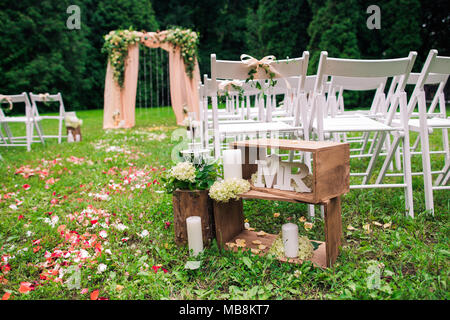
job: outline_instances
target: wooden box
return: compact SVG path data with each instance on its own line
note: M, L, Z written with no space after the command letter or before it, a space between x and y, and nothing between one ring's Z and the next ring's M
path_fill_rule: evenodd
M276 148L284 150L297 150L311 153L313 182L312 192L304 193L267 188L258 188L254 187L248 192L241 195L241 199L258 199L323 205L324 211L324 224L325 242L321 242L311 259L314 264L320 267L332 266L338 257L342 233L341 206L340 196L349 191L350 163L350 152L348 143L341 143L321 141L311 141L270 139L260 139L234 142L230 145L234 148L241 148L243 156L243 179L250 179L251 175L257 171L257 165L252 162L256 159L264 159L267 148ZM218 245L226 248L226 243L242 239L246 240L248 250L258 246L252 244L252 240L259 239L267 248L260 253L266 254L276 237L276 235L267 234L262 237L257 235L255 231L244 230L244 218L241 205L233 205L214 202L214 209L215 223ZM302 263L297 259L284 260L295 263Z
M175 241L177 245L183 245L187 243L187 233L186 218L193 216L200 216L202 224L202 235L204 244L209 244L211 240L215 237L215 231L213 211L212 200L208 195L208 190L175 190L173 194L174 229L175 233Z
M66 127L67 131L67 135L68 135L70 131L71 132L73 136L75 142L76 140L76 135L79 135L80 137L80 141L82 140L81 129L80 125L79 127L76 128L72 127Z
M309 141L277 139L257 139L255 140L249 140L239 141L231 143L232 148L241 148L244 160L243 163L243 179L250 179L251 175L257 171L257 165L253 162L257 159L262 159L265 155L267 148L276 148L282 150L310 152L312 160L312 169L313 181L312 192L308 193L301 193L293 191L286 191L269 188L260 188L252 187L253 190L289 198L303 202L314 204L321 204L328 200L346 193L349 191L350 181L350 148L348 143L340 143L325 141Z

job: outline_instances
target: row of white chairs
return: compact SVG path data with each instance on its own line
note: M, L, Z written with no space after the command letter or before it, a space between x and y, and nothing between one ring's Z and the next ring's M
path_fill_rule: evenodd
M365 166L365 172L358 172L351 167L351 177L360 177L361 182L352 182L351 189L399 187L405 190L405 209L413 217L412 175L422 175L424 179L426 210L434 211L433 190L448 189L450 156L447 130L450 126L450 119L446 116L445 101L443 90L450 73L450 57L438 56L437 50L431 50L420 73L411 73L417 54L413 51L406 57L397 59L367 60L331 58L326 52L321 52L317 73L314 77L306 75L310 53L305 51L301 58L273 61L273 67L285 78L278 78L275 86L267 88L267 77L263 71L257 75L261 86L266 88L263 95L255 86L255 82L244 82L248 77L248 66L240 61L217 60L215 54L211 54L211 79L205 76L200 87L200 118L202 125L202 141L204 146L212 149L216 158L220 158L221 151L227 147L227 138L238 139L285 136L295 139L309 139L344 141L352 144L352 158L360 159ZM344 100L345 91L376 91L369 110L346 110ZM226 96L225 108L219 110L218 89L221 83L232 80L242 82L241 93L231 88ZM443 149L436 151L430 151L428 135L435 129L442 129ZM427 111L424 87L428 84L439 86ZM445 155L445 167L432 171L430 155ZM422 155L423 172L412 172L410 158L415 155ZM405 87L413 84L414 89L408 100ZM411 146L410 131L418 132L418 137ZM402 177L402 183L392 183L394 177ZM303 161L309 164L310 158L305 153ZM295 155L291 153L288 157L292 160ZM433 183L432 175L438 175Z
M65 114L65 109L61 93L53 94L37 94L24 92L16 95L0 95L0 105L6 109L14 108L14 105L20 104L24 105L24 113L20 115L7 116L0 106L0 146L10 147L11 146L25 146L30 152L32 143L40 143L45 144L45 139L50 138L57 138L59 143L67 136L63 134L63 122ZM57 115L40 115L38 109L38 103L58 103L58 109L59 111ZM45 135L41 122L44 120L56 120L58 123L58 135ZM23 123L25 126L25 136L15 136L10 126L13 123Z

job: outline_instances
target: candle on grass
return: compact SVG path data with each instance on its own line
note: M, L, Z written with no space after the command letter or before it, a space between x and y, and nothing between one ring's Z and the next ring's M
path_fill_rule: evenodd
M199 255L197 254L204 250L203 249L202 229L201 222L201 218L198 216L191 216L186 219L187 229L188 242L189 250L192 250L194 256Z
M228 179L233 178L242 179L242 165L241 150L239 149L231 149L227 150L223 150L223 163L224 175L224 179Z
M298 226L295 224L291 223L287 223L282 226L282 237L284 246L285 256L288 258L296 258L298 255Z

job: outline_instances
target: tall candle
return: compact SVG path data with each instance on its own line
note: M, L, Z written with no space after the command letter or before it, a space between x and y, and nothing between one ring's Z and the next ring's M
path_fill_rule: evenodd
M229 149L223 151L223 163L224 175L224 179L235 178L242 179L242 165L241 150L239 149Z
M189 250L192 250L194 256L199 255L197 254L204 250L203 249L202 229L201 222L201 218L198 216L191 216L186 219L187 228L188 244Z
M284 245L285 256L289 258L294 258L298 256L298 226L295 224L291 223L287 223L282 226L282 237Z

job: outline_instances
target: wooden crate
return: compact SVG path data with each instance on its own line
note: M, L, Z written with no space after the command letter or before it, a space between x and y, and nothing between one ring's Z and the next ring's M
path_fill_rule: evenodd
M257 171L257 165L251 160L262 159L264 156L267 148L277 148L281 150L288 150L308 152L312 152L312 169L313 181L312 192L308 193L300 193L293 191L286 191L270 188L260 188L252 187L253 190L268 193L303 202L314 204L322 204L328 200L346 193L349 191L350 181L350 147L348 143L340 143L325 141L309 141L277 139L254 139L234 142L230 144L231 148L241 148L243 156L243 179L250 179L251 175ZM254 159L250 159L252 154Z
M298 150L312 153L312 168L313 182L312 193L300 193L293 191L286 191L269 188L258 188L254 187L248 192L241 195L241 199L259 199L277 201L285 201L297 203L319 204L324 206L324 225L325 241L314 251L314 255L311 261L316 265L321 267L332 266L338 257L342 233L341 204L340 196L349 191L350 163L350 152L349 143L324 142L293 140L267 139L259 139L234 142L230 145L234 148L240 148L243 152L243 178L250 179L251 175L257 171L257 165L251 162L251 153L254 159L263 159L267 148L277 148L283 150ZM226 247L226 242L233 242L237 239L246 239L247 249L256 248L251 242L257 237L268 247L261 254L267 253L276 236L267 234L266 238L257 236L255 232L244 230L244 219L242 211L242 205L230 205L214 202L214 212L217 240L219 247ZM297 259L284 260L295 263L302 263Z
M187 243L187 231L186 218L193 216L200 216L202 225L202 236L204 244L209 244L215 236L215 229L213 211L212 200L208 195L208 190L175 190L173 194L174 230L175 234L175 241L177 245L183 245Z

